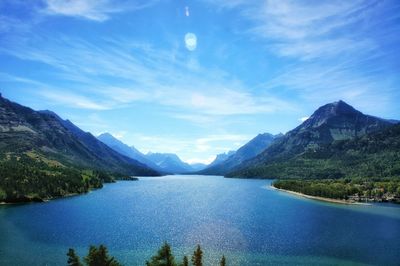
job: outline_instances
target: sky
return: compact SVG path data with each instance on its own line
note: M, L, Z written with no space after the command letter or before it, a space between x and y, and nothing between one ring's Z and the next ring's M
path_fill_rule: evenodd
M173 152L188 162L211 162L217 154L237 149L259 133L285 133L298 125L320 106L341 99L365 113L385 118L400 119L400 0L329 0L260 0L28 0L0 0L0 91L6 98L37 110L51 110L95 135L108 132L129 145L133 145L142 152Z

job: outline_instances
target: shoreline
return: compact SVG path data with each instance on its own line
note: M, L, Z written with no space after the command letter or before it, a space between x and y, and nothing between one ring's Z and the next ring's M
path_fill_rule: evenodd
M104 182L102 187L96 188L91 188L89 191L80 193L76 192L67 194L59 197L43 198L36 198L38 200L33 200L34 198L31 198L27 197L31 200L27 201L13 202L8 202L0 201L0 206L9 205L29 204L32 203L44 203L56 200L58 200L72 197L79 196L91 193L93 191L101 189L105 186L103 185L115 183L119 181L129 181L127 182L135 181L139 181L139 178L135 177L133 177L135 178L123 180L125 179L117 180L113 181L115 182Z
M40 203L44 203L60 199L62 199L77 196L82 195L84 195L91 192L89 191L85 193L70 193L63 196L58 197L46 198L37 198L41 200L34 201L36 200L25 201L17 202L0 202L0 205L16 205L21 204Z
M272 185L274 184L272 184L269 186L273 189L287 193L305 198L320 201L338 204L351 205L372 205L368 203L356 202L352 202L344 200L327 198L323 197L307 195L302 193L288 190L277 188Z

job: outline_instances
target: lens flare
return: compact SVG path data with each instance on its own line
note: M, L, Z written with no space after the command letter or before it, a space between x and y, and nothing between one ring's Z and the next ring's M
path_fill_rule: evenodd
M195 34L193 33L187 33L185 36L185 44L186 48L190 51L194 51L196 49L197 45L197 38Z

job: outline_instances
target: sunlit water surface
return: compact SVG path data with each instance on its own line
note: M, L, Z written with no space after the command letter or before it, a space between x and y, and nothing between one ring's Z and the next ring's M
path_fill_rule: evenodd
M165 176L167 177L142 178L137 182L121 182L106 185L103 189L84 195L38 204L29 204L14 206L0 206L0 265L65 265L67 248L74 247L81 256L85 255L90 244L105 244L113 256L126 265L141 265L154 254L163 241L168 241L172 246L176 258L180 260L184 254L190 255L198 242L203 247L206 265L216 265L223 253L229 265L358 265L400 265L400 209L398 205L384 204L365 206L331 204L298 197L274 190L269 188L270 180L225 179L221 177L199 176Z

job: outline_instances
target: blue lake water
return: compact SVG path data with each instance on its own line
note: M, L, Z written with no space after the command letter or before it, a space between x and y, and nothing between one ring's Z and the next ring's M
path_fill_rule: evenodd
M81 256L86 254L89 244L105 244L116 258L125 265L144 265L145 260L151 257L165 240L172 245L176 259L180 260L184 254L191 255L196 244L202 244L206 265L216 265L223 253L230 265L400 265L400 206L390 204L380 204L368 206L331 204L298 197L268 188L271 181L264 180L229 179L206 176L168 176L161 177L142 178L137 182L126 181L107 185L102 189L87 194L40 204L29 204L14 206L0 206L0 265L65 265L67 248L74 247Z

